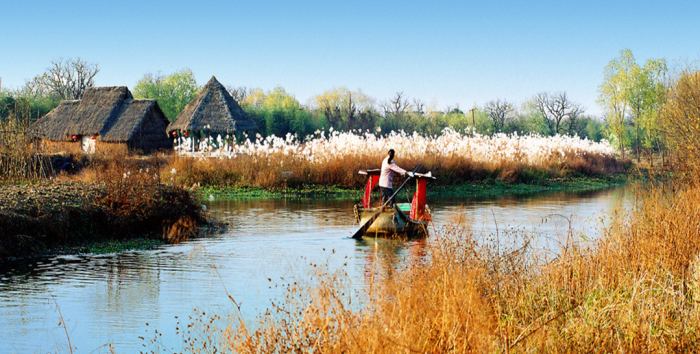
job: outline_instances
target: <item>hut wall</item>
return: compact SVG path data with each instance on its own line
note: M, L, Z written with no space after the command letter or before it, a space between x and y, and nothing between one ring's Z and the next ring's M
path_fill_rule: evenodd
M98 154L112 155L113 156L125 155L129 153L129 147L126 142L104 142L99 140L95 142L95 152Z
M81 148L81 141L53 141L41 139L36 143L40 144L37 147L48 153L54 153L63 152L75 154L80 154L83 152Z
M71 141L60 141L58 142L46 140L40 140L36 142L38 147L47 153L56 153L63 152L75 154L84 154L85 152L82 148L82 143L80 140L75 142ZM95 153L99 154L116 155L123 155L129 152L129 148L127 143L122 143L104 142L97 140L95 143Z

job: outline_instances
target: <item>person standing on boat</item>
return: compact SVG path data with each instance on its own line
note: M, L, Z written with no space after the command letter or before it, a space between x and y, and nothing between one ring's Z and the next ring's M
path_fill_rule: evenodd
M386 203L388 206L393 207L394 203L392 181L394 173L398 173L402 175L408 174L412 176L413 172L408 172L404 169L398 166L393 160L396 152L391 148L388 152L388 156L382 161L380 178L378 183L381 191L382 204Z

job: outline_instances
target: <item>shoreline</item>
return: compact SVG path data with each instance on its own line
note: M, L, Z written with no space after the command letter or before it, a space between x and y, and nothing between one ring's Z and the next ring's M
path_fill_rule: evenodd
M167 185L158 185L159 194L154 194L145 199L128 202L124 205L114 205L114 193L95 183L73 182L53 182L36 184L0 186L0 219L0 261L31 259L61 255L80 254L103 254L128 251L153 249L168 244L186 240L189 236L176 236L171 240L165 240L165 227L195 237L217 228L216 221L205 220L200 204L209 200L294 199L361 200L363 190L346 189L335 186L309 186L272 190L248 187L229 188L205 187L191 191ZM605 178L594 178L582 177L540 181L536 183L521 183L509 184L493 180L467 183L455 186L429 186L428 198L459 198L473 200L498 198L508 196L523 196L559 192L576 193L608 189L630 183L628 174ZM168 209L158 215L144 215L145 211L140 209L159 210ZM197 222L177 223L181 218L191 218ZM155 226L141 231L134 224ZM124 197L139 197L125 192ZM168 205L177 200L175 207ZM31 198L29 202L20 198ZM7 198L18 198L13 201Z
M176 242L186 237L199 227L209 223L201 209L201 205L191 194L182 188L150 182L136 181L118 182L45 182L34 184L10 185L0 186L0 261L19 258L34 258L60 254L91 253L105 253L123 251L136 244L140 248L147 248L167 242Z
M496 198L504 196L522 196L553 192L570 192L575 193L608 189L630 183L630 176L625 174L611 177L580 177L551 179L528 183L507 183L494 180L485 180L465 183L460 185L444 185L428 186L428 198L456 198L473 199ZM300 188L286 188L275 190L270 190L253 187L199 187L192 192L197 195L200 201L216 200L282 199L309 199L322 198L340 200L362 199L363 189L349 189L337 186L319 185L305 185ZM376 187L373 193L377 193Z

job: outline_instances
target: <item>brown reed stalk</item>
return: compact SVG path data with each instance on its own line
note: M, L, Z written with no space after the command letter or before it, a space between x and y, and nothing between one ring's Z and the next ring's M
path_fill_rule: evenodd
M0 182L11 183L26 182L35 181L48 178L51 173L51 168L49 159L43 154L43 150L41 145L32 142L29 136L29 112L24 112L20 110L9 116L7 120L0 120Z
M172 177L172 182L187 187L194 185L232 187L250 186L271 189L309 185L335 185L348 188L361 187L365 180L358 174L359 170L379 168L383 157L382 152L374 153L358 153L340 156L321 163L307 160L299 156L287 155L283 153L256 156L250 155L241 155L230 158L200 158L177 156L171 158L168 165L164 167L163 175L171 171L177 171ZM422 171L430 171L439 178L436 183L450 185L493 178L509 183L530 181L548 177L589 176L603 176L621 172L626 168L624 163L618 159L596 154L577 154L571 153L565 157L563 163L558 159L536 165L529 165L521 161L496 160L489 162L474 161L468 156L454 155L445 159L427 155L419 159L413 158L398 159L397 163L404 167L413 166L422 163Z
M73 348L70 340L70 336L67 329L67 326L61 312L60 307L57 302L54 296L53 295L51 296L54 301L56 308L59 313L60 320L60 324L63 328L68 342L68 346L71 354L72 352L73 354Z

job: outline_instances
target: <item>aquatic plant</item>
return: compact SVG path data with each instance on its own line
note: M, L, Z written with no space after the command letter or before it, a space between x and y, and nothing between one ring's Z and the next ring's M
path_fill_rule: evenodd
M444 158L460 155L468 155L475 161L505 160L523 162L534 165L549 162L553 159L562 159L570 155L598 154L611 157L615 155L615 150L606 140L595 142L575 136L561 135L552 136L505 134L500 133L490 136L467 132L461 133L446 127L441 135L425 137L416 132L409 134L403 131L392 132L385 137L368 132L341 132L331 130L329 134L319 131L313 136L309 136L303 141L297 140L294 135L288 134L284 137L270 136L263 138L258 135L253 139L248 138L241 144L229 144L229 136L210 137L199 140L197 152L192 152L192 147L195 143L192 137L181 138L176 150L185 156L204 157L224 157L233 158L243 154L259 156L273 155L281 153L288 156L300 156L310 162L321 164L341 156L377 151L382 152L392 148L401 153L402 157L414 159L429 155Z
M396 162L406 168L422 163L424 168L440 176L439 183L449 184L488 178L497 178L507 182L525 181L551 176L565 176L573 174L598 175L620 171L623 167L611 146L605 141L598 143L576 137L566 136L545 137L534 135L500 134L485 136L468 131L463 133L447 128L440 135L428 137L399 131L383 136L368 132L319 132L300 141L290 134L284 137L275 136L248 138L240 144L228 144L229 137L206 138L196 142L191 138L182 138L176 147L179 157L172 160L171 167L183 172L173 178L174 182L189 185L200 182L204 185L276 187L304 184L334 184L347 187L356 187L362 182L356 172L361 169L379 168L381 160L391 147L397 151ZM195 151L191 148L196 144L200 147Z

